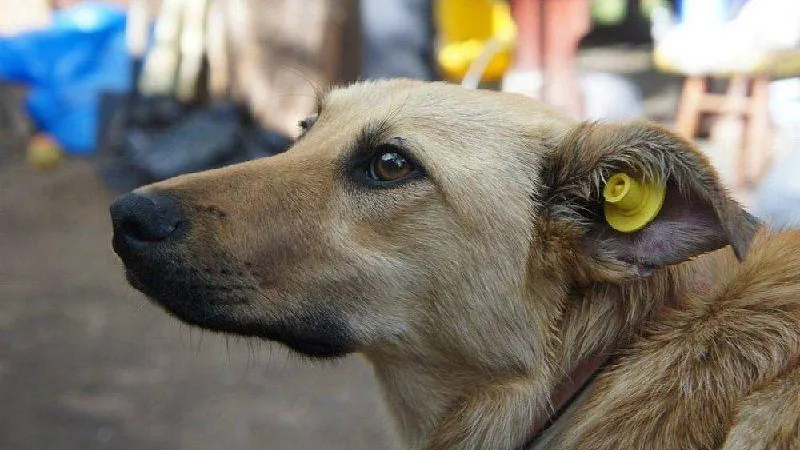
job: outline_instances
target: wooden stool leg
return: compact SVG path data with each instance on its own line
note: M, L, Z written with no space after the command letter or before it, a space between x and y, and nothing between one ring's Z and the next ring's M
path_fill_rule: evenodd
M771 147L772 141L770 134L769 107L769 98L768 91L770 78L766 76L758 76L753 79L751 97L748 106L748 118L746 151L739 170L742 182L752 184L759 179L767 167L772 155Z
M746 103L747 99L747 91L750 80L747 76L741 75L735 75L730 79L722 107L720 111L723 120L735 120L740 119L743 111L742 105Z
M719 113L719 118L715 124L716 134L724 134L724 139L713 139L725 144L723 145L729 149L732 143L736 145L732 163L733 171L733 181L735 185L742 185L744 181L744 175L742 171L747 162L746 147L745 116L747 112L746 107L748 100L748 89L750 82L750 78L744 75L734 75L730 79Z
M700 112L700 106L707 87L707 77L694 75L686 78L683 84L682 92L678 112L676 119L676 130L689 139L694 139L696 135L699 124Z

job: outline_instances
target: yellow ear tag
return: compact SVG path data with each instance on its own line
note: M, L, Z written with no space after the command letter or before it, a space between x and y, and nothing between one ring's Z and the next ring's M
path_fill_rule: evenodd
M654 219L662 208L666 194L665 186L660 186L636 180L624 173L615 173L607 182L603 191L603 196L605 200L604 211L606 220L612 228L621 232L630 233L640 230Z

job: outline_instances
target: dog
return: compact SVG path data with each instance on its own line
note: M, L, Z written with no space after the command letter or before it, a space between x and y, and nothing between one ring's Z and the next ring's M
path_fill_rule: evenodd
M303 132L287 153L156 183L123 196L112 205L113 247L124 263L129 282L177 318L205 329L276 341L310 357L331 358L357 352L370 361L404 447L414 449L739 449L800 448L800 232L767 230L727 194L710 162L688 141L657 125L646 123L612 124L577 122L522 96L407 80L361 82L320 95L317 113L299 123ZM657 190L663 200L657 212L632 231L611 227L604 190L618 172Z

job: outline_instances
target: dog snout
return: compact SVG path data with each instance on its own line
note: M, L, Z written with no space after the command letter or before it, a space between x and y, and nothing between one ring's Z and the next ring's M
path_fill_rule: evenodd
M126 247L137 244L159 243L175 236L177 231L184 222L179 203L172 197L164 194L131 192L121 197L112 204L110 210L113 225L115 250L122 245Z

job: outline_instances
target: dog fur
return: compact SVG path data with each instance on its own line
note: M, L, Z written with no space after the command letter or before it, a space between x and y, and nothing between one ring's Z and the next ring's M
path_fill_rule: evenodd
M435 83L395 80L361 83L328 92L320 98L318 114L305 122L307 131L286 154L156 183L139 191L171 196L179 203L188 225L180 237L138 255L122 255L130 282L184 321L209 329L276 340L311 356L330 357L357 351L371 362L404 446L415 449L575 449L800 448L800 233L759 231L758 222L731 200L711 165L691 143L656 125L577 123L526 98ZM608 175L620 171L667 185L667 199L659 216L640 232L625 234L610 229L603 219L601 190ZM552 392L581 362L598 353L612 358L567 410L533 442L533 424L553 414ZM383 149L401 147L417 165L418 175L388 186L364 180L363 164Z

